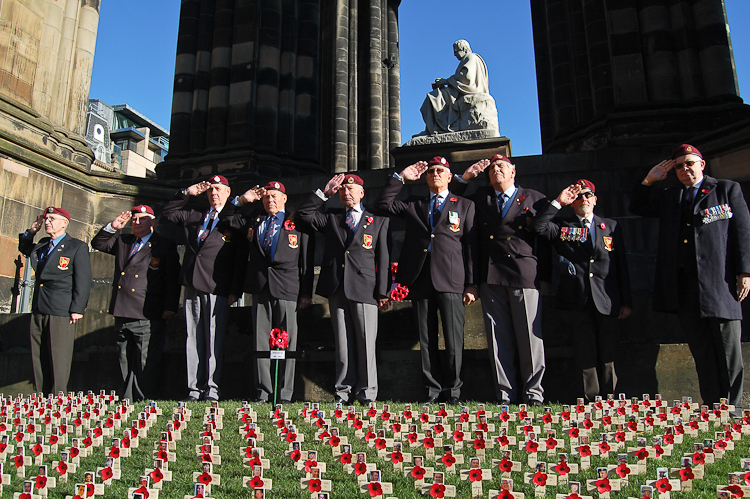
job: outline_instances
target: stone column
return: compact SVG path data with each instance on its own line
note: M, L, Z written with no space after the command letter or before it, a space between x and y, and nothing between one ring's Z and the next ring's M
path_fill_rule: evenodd
M47 0L44 6L44 18L39 46L39 62L34 80L33 100L36 108L42 115L49 116L52 108L52 99L55 82L55 74L62 33L64 10L64 3L53 0Z
M349 109L351 102L349 79L349 55L350 38L349 27L350 19L349 0L336 0L336 28L332 34L334 41L333 68L333 87L332 140L332 170L336 173L348 171L349 133Z
M649 100L656 102L671 101L677 101L681 98L678 81L677 65L673 49L669 11L665 0L656 0L642 6L639 10L638 15L646 74Z
M320 28L319 21L321 14L321 10L317 0L299 0L298 17L298 38L297 45L294 96L294 152L295 156L308 160L317 160L320 152L319 139L319 113L321 87L319 83L320 77Z
M175 75L170 132L170 150L168 156L173 158L184 155L190 150L190 127L193 104L193 92L195 77L198 30L201 0L182 0L177 45L177 51L175 67Z
M198 20L198 30L193 89L190 129L190 150L203 152L206 147L206 141L208 106L208 100L210 85L210 76L213 42L215 5L217 0L201 0L200 5L200 12Z
M604 116L614 108L614 86L612 78L612 66L610 56L610 49L605 8L601 0L584 0L583 9L587 51L591 77L591 83L594 115L598 117Z
M280 67L280 56L282 5L280 0L260 0L260 22L258 34L258 40L259 50L258 55L257 92L254 104L256 119L255 124L251 132L254 136L254 146L256 150L275 151L277 146Z
M66 120L66 112L70 95L70 81L72 70L72 64L76 43L76 37L78 33L78 18L80 11L77 0L68 0L65 4L65 11L63 21L60 47L58 55L55 73L55 85L53 90L52 105L49 117L51 122L57 126L64 127Z
M739 91L729 35L729 30L723 1L709 0L696 0L692 4L696 35L699 48L698 55L701 65L704 86L707 97L724 96L739 96Z
M228 105L229 107L229 87L231 78L234 2L233 0L217 0L214 15L214 24L209 85L206 148L222 148L226 143Z
M369 9L369 41L368 74L369 93L368 146L368 160L370 169L378 169L382 168L383 149L382 144L382 116L383 112L382 83L382 48L381 11L380 0L370 0Z
M66 111L66 129L80 135L85 135L86 118L95 47L99 16L100 0L81 0L79 19L76 38L76 47L74 53L73 66L70 79L70 94Z
M388 142L386 146L388 152L392 146L401 145L400 113L400 67L399 44L398 17L398 3L389 1L387 6L388 12L387 20L388 24L388 46L387 53L388 59L393 66L389 67L388 72L389 99L388 102L389 110L388 114L389 124L389 129ZM393 159L388 153L386 164L390 167L396 165Z
M233 24L233 36L231 56L231 73L229 89L227 144L230 148L237 149L249 147L253 115L252 108L254 89L254 79L256 64L256 51L257 47L255 39L257 27L257 15L256 0L235 0Z

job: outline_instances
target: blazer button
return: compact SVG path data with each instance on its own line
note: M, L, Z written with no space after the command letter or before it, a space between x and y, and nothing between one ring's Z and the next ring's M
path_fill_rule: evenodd
M430 237L433 238L436 236L433 234L432 233Z
M590 263L594 263L595 260L594 259L590 259Z
M593 277L595 275L593 273L589 273L589 277Z
M508 237L507 240L510 241L511 239L511 237Z
M121 289L121 286L118 285L118 289Z
M136 289L131 289L131 292L134 292L135 290Z
M425 252L423 253L427 253L428 251L429 250L425 248L423 251Z
M42 283L41 282L40 287L43 287L45 285Z
M120 273L122 274L120 275L123 275L124 277L125 273L124 271Z
M683 241L686 245L688 242L688 240L686 239Z
M519 226L518 228L519 230L523 229L523 226Z
M345 268L345 264L340 265L343 267L341 268Z
M493 240L491 239L494 239L494 237L495 236L491 235L490 234L489 239Z
M139 276L137 274L133 277L138 278Z
M348 255L350 253L348 249L345 253L346 254Z
M508 255L507 253L507 257L510 258L513 256L509 254Z

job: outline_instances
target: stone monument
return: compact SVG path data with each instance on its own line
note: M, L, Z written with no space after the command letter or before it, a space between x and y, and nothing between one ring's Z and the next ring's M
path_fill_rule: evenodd
M432 86L433 90L428 93L420 110L426 126L425 131L418 135L405 145L414 145L463 141L495 137L499 136L498 118L496 104L489 91L487 66L481 56L472 52L469 43L465 40L458 40L453 44L454 56L460 61L454 75L447 78L436 78Z

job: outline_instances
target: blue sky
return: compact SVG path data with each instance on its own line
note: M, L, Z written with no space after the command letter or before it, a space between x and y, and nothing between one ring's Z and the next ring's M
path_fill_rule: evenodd
M452 53L452 42L465 38L485 60L489 68L490 90L499 107L500 132L510 138L514 156L537 154L541 152L532 31L529 2L521 0L476 0L463 2L459 8L454 0L403 0L399 10L400 40L402 143L423 129L419 108L434 78L451 76L458 63ZM160 0L158 9L153 9L153 1L137 0L122 2L102 1L90 96L110 104L128 104L163 127L169 129L180 1ZM750 0L725 0L730 28L741 95L750 95L750 29L740 29L741 20L750 18Z

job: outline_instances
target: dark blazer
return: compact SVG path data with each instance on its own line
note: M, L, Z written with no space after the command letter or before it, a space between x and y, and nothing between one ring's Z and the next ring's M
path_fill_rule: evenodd
M91 245L95 249L115 256L115 267L109 313L116 317L141 320L161 320L164 311L177 312L181 287L179 283L180 265L176 244L173 240L155 233L150 236L147 244L143 247L130 260L129 256L136 238L133 234L121 234L115 238L115 234L101 229L93 239Z
M200 291L226 297L231 294L237 296L241 296L245 267L244 254L241 250L241 243L238 239L241 235L231 228L226 219L234 214L234 206L228 201L220 213L220 219L215 228L202 244L198 244L198 233L202 227L208 209L201 211L184 209L190 197L178 192L173 199L165 205L162 214L167 220L183 229L185 249L180 276L180 284L190 286Z
M475 267L477 260L476 234L474 228L475 208L471 201L449 192L434 230L430 227L430 197L413 197L403 201L395 199L403 187L403 183L395 178L389 176L375 204L375 210L405 219L406 224L405 237L400 255L397 279L399 283L409 286L417 279L427 258L428 248L431 242L430 274L433 287L439 292L463 293L467 286L477 283L477 272ZM449 222L449 212L457 213L459 220L458 227L453 227Z
M538 289L540 281L550 282L551 276L551 249L548 242L537 237L530 227L532 217L547 204L545 196L537 191L523 188L517 185L517 192L505 216L501 217L494 188L490 185L478 188L476 193L471 196L476 206L476 224L478 232L479 250L479 282L518 288ZM466 188L464 184L457 183L455 187L461 192Z
M294 223L294 213L286 210L284 221L280 230L275 254L272 262L262 247L263 234L259 234L259 228L268 215L263 209L252 210L251 206L245 205L249 208L244 208L229 219L232 226L238 229L240 235L246 239L247 267L244 280L244 291L253 294L259 293L268 285L271 296L277 299L297 301L300 296L312 297L314 273L314 246L311 242L308 227Z
M553 218L560 212L554 205L549 205L539 211L532 221L531 227L533 231L551 242L557 253L575 266L575 275L571 275L566 266L562 266L561 279L557 293L556 304L557 308L569 310L581 310L589 299L593 299L596 309L603 315L619 316L620 306L632 306L629 277L622 230L616 221L594 215L593 222L596 239L591 247L586 243L578 241L567 241L560 239L561 227L580 227L577 216L567 220Z
M319 212L325 202L314 193L298 207L297 213L300 219L314 229L323 233L325 240L325 250L316 291L319 296L330 297L342 283L344 294L348 300L361 303L376 304L379 297L387 297L390 289L389 246L389 220L364 209L355 234L350 243L346 246L347 232L345 225L345 210L331 210L324 213Z
M739 184L732 181L705 176L694 202L692 225L694 229L700 300L700 316L733 320L742 320L741 304L737 300L736 286L738 273L750 273L750 215ZM638 183L632 193L630 211L641 216L659 218L659 241L657 255L653 307L656 311L673 312L678 311L678 258L679 246L684 243L680 240L681 200L685 190L679 187L646 186ZM733 216L728 219L704 223L705 210L725 204L730 206Z
M42 238L35 246L32 238L26 238L20 233L19 238L19 251L28 258L35 273L35 283L32 304L32 312L41 314L59 316L68 316L72 313L83 314L87 304L92 282L92 273L88 245L84 242L65 234L47 260L40 272L38 268L40 250L47 247L50 237Z

